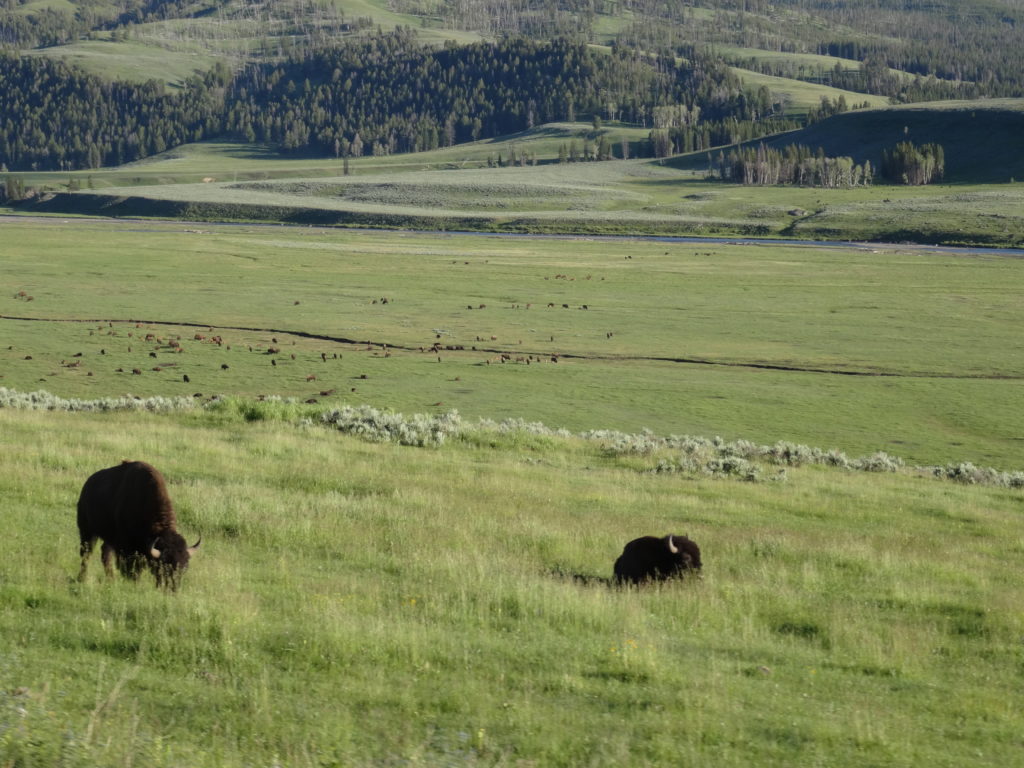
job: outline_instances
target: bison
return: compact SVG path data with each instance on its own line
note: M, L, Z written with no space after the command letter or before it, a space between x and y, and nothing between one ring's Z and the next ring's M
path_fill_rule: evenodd
M622 555L614 563L614 575L616 582L621 584L627 582L638 584L652 580L665 580L681 576L688 572L699 572L702 566L699 549L696 543L685 536L670 534L663 537L645 536L631 541L625 545Z
M81 582L85 577L88 560L98 537L103 539L101 554L106 573L112 577L111 555L116 556L118 568L125 577L136 579L145 565L154 575L157 585L176 590L192 555L199 546L201 538L190 548L176 529L176 517L162 476L153 466L141 461L124 461L119 465L100 470L89 477L84 484L77 505L77 521L80 534L81 569L78 577Z

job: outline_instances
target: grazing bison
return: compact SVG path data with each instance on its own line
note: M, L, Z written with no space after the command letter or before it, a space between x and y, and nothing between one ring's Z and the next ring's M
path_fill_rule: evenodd
M696 543L684 536L670 534L663 537L645 536L631 541L625 545L622 555L614 563L614 579L619 583L629 582L637 584L652 580L664 580L680 576L689 571L699 572L702 567L699 548Z
M102 561L108 576L112 576L111 555L116 556L118 568L124 576L136 579L145 565L153 573L158 585L176 589L194 551L198 548L200 541L188 548L185 540L176 530L176 518L162 475L149 464L137 461L124 461L119 465L101 470L90 476L83 486L77 506L77 520L80 533L81 567L78 580L85 578L87 561L98 538L103 538Z

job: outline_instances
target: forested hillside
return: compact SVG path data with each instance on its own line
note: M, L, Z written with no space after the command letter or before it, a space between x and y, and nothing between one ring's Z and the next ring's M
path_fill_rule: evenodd
M580 118L618 120L645 127L670 121L658 108L674 106L678 121L688 124L729 120L750 122L771 116L771 103L748 98L739 80L720 61L693 50L680 51L687 56L651 56L617 47L607 54L561 37L547 43L518 38L438 50L422 48L410 32L399 32L288 59L278 64L248 66L234 81L228 95L226 131L238 139L278 143L284 150L309 149L336 156L419 151L525 130L542 123Z
M838 4L822 0L697 0L692 5L656 0L640 4L575 0L392 0L337 0L320 6L302 0L268 3L234 0L85 0L63 4L0 0L0 171L88 169L134 161L187 142L217 137L268 144L283 152L339 157L427 150L523 130L554 120L616 121L652 130L647 152L657 156L706 149L790 129L860 105L857 93L889 98L894 102L1024 95L1024 14L1015 0L938 0L927 5L869 0ZM756 81L743 82L734 66L751 76L771 75L841 89L847 94L795 112L785 96ZM139 48L204 64L174 83L142 80L129 64ZM58 60L63 53L89 42L88 55L120 63L122 76L81 69ZM435 44L462 29L489 38L483 42Z
M922 3L905 0L854 0L846 3L829 0L697 0L691 5L665 0L654 0L621 38L641 47L655 41L687 39L709 45L730 45L762 50L831 55L873 65L865 75L844 73L844 88L860 79L860 90L894 96L903 88L888 77L888 67L917 76L948 81L936 87L957 90L962 87L961 97L1020 95L1024 82L1024 9L1017 0L938 0ZM798 62L775 66L775 73L803 78L832 80L833 74L806 67L802 73ZM921 95L917 100L935 99L935 92ZM935 83L918 83L927 90L935 88Z
M20 58L0 55L0 102L5 106L0 121L0 163L11 170L71 170L130 162L180 144L219 134L221 129L220 101L213 90L228 74L222 69L192 81L184 92L166 93L159 83L106 82L61 63L41 58Z
M405 29L290 56L279 63L253 63L233 76L224 66L188 81L182 91L166 91L157 84L108 83L60 63L33 57L7 57L0 73L0 99L5 104L0 159L9 170L66 170L128 163L180 144L220 136L278 145L283 152L305 151L332 156L382 155L423 150L524 130L545 122L582 118L619 120L641 126L672 127L698 149L793 127L772 119L772 104L766 93L752 99L723 62L690 49L685 56L651 56L616 46L609 54L562 38L543 43L521 38L439 49L424 47Z

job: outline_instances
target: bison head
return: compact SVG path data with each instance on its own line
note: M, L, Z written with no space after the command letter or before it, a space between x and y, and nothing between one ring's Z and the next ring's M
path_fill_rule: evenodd
M187 568L192 555L201 544L201 536L193 546L188 547L184 538L176 532L168 532L155 539L150 548L149 555L149 566L155 577L158 586L168 586L173 592L179 586L181 576Z
M688 537L669 534L663 538L676 572L685 571L700 571L702 566L700 556L700 552L695 542L691 541Z

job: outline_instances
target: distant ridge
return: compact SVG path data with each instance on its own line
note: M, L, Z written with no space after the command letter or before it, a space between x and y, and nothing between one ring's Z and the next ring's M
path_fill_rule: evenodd
M806 128L765 140L766 144L780 149L792 144L800 144L816 149L821 146L828 156L849 156L859 163L869 160L878 168L883 150L908 139L916 144L939 143L945 148L946 172L944 181L954 183L997 183L1024 179L1024 99L992 99L994 100L929 102L881 108L857 110L836 115ZM673 165L698 168L706 167L706 151L678 159Z

